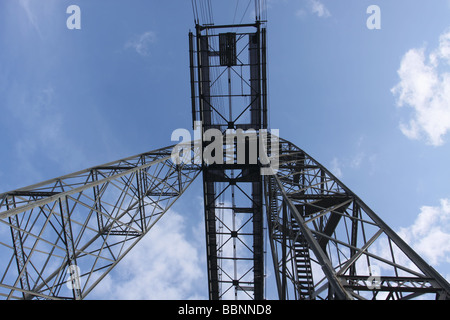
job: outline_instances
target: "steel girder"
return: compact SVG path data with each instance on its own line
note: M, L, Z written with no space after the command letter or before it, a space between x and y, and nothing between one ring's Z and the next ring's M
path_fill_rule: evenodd
M83 299L155 224L202 171L201 164L174 164L171 158L172 146L88 169L0 195L0 271L0 295L7 299ZM410 299L422 297L444 299L450 298L450 287L446 280L422 259L363 202L325 168L303 151L288 141L280 139L278 171L261 177L264 187L262 192L279 299ZM214 207L216 213L212 223L218 240L207 249L218 253L215 271L219 276L220 295L224 296L229 289L238 286L246 293L254 286L254 242L256 232L262 237L262 229L255 229L252 214L246 219L230 220L232 211L253 212L254 189L240 189L231 181L254 181L254 175L227 177L209 204L205 198L205 205ZM220 194L240 192L250 202L243 206L220 202ZM243 268L235 269L237 274L227 274L226 262L241 261ZM236 256L229 256L229 248L238 246L247 250ZM193 144L191 151L197 160L200 150ZM239 286L233 279L240 279Z
M167 147L91 168L24 188L9 192L0 195L0 296L7 299L83 299L107 273L116 265L168 210L200 173L200 166L193 164L173 164L171 157L172 147ZM5 240L9 234L9 240Z
M266 176L265 183L265 194L269 234L278 292L280 299L411 299L423 296L429 298L450 299L450 287L446 280L430 266L372 211L368 206L326 169L302 150L286 140L280 140L279 169L276 175Z

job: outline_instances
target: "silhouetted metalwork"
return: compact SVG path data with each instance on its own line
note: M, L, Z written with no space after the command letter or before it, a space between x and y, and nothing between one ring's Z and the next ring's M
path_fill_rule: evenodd
M430 298L449 299L450 287L446 280L430 266L416 253L393 231L360 199L325 168L303 151L290 142L280 140L279 168L276 175L266 176L265 183L266 190L265 194L269 235L279 297L286 299L412 299L424 295Z
M193 129L199 130L199 140L187 143L182 156L185 161L173 157L174 146L163 148L81 171L24 188L0 194L0 296L7 299L83 299L159 220L197 177L202 174L209 299L264 299L267 286L265 256L269 250L274 270L273 277L279 299L411 299L422 297L437 299L450 299L450 287L446 280L430 266L394 232L363 202L328 170L295 145L268 132L266 62L266 31L263 20L251 24L227 25L197 24L195 34L189 33Z
M203 149L206 153L211 139L205 134L214 130L224 136L240 131L267 129L266 79L265 72L265 30L258 21L254 24L219 26L214 25L196 26L196 35L189 33L191 70L192 106L194 127L198 125L202 133ZM226 297L264 299L263 196L263 181L261 176L259 159L253 162L239 163L237 154L234 149L231 158L225 154L216 157L218 161L202 163L203 176L209 291L210 299L220 299ZM234 148L237 141L229 144L229 148ZM247 149L246 160L250 157Z
M85 297L95 286L153 226L179 197L200 172L199 167L195 165L175 165L171 159L172 146L88 169L0 195L0 232L2 236L0 244L0 295L8 299L80 299ZM10 239L5 239L6 233L10 233Z

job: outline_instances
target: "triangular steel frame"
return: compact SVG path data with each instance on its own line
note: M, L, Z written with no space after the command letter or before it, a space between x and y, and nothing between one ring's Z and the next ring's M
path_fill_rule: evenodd
M277 287L280 299L411 299L422 297L437 299L450 299L450 287L447 281L427 263L377 215L355 194L340 181L334 175L305 152L288 141L280 139L279 169L276 175L268 176L265 181L266 191L265 195L270 242L276 274ZM303 254L299 254L299 244L306 244L308 263L304 263Z

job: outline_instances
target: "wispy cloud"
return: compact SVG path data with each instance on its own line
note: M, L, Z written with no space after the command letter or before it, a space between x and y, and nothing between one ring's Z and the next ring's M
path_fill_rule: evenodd
M157 40L156 33L152 31L147 31L142 34L134 37L125 44L125 48L128 49L130 48L133 49L139 54L143 56L148 56L151 52L151 47Z
M331 14L327 7L326 7L324 3L319 0L307 0L303 7L295 11L295 15L299 18L303 18L307 16L309 14L315 15L320 18L327 18L331 16Z
M370 175L372 175L375 173L377 166L376 167L377 154L372 152L366 147L365 138L362 134L357 140L354 147L354 151L348 152L344 157L334 157L329 164L330 171L334 174L337 178L342 179L344 175L344 171L347 172L348 170L352 171L363 170Z
M331 14L329 10L327 8L321 1L317 0L310 0L310 7L311 11L319 17L324 18L331 16Z
M25 12L30 23L39 35L42 38L42 34L36 16L33 11L32 4L30 4L34 1L28 0L19 0L19 2L18 2ZM36 1L33 2L36 3Z
M406 106L414 109L408 123L401 122L400 127L403 134L409 138L418 140L425 139L427 143L437 147L444 143L444 137L450 129L450 73L442 70L450 65L450 30L448 30L440 36L439 46L427 56L425 47L411 49L403 56L398 73L400 81L391 91L397 98L397 104L399 107Z
M9 93L9 98L5 110L5 114L11 115L11 120L15 125L13 151L18 160L17 166L20 166L22 174L26 175L29 180L24 183L28 183L35 180L42 179L36 164L31 160L37 156L42 157L42 161L49 160L52 164L56 164L65 170L77 170L85 162L84 153L80 152L79 148L70 138L65 127L66 122L64 113L56 102L57 92L51 84L44 86L37 85L35 88L30 88L26 90L19 86L11 85Z
M331 173L335 175L338 179L341 179L343 177L342 166L338 158L336 157L334 157L331 162L330 167Z

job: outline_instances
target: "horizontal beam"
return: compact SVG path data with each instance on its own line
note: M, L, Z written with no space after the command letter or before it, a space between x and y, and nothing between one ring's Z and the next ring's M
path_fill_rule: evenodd
M230 28L250 27L254 27L256 28L261 24L259 23L254 23L252 24L239 24L221 25L197 25L196 27L201 30L211 29Z

